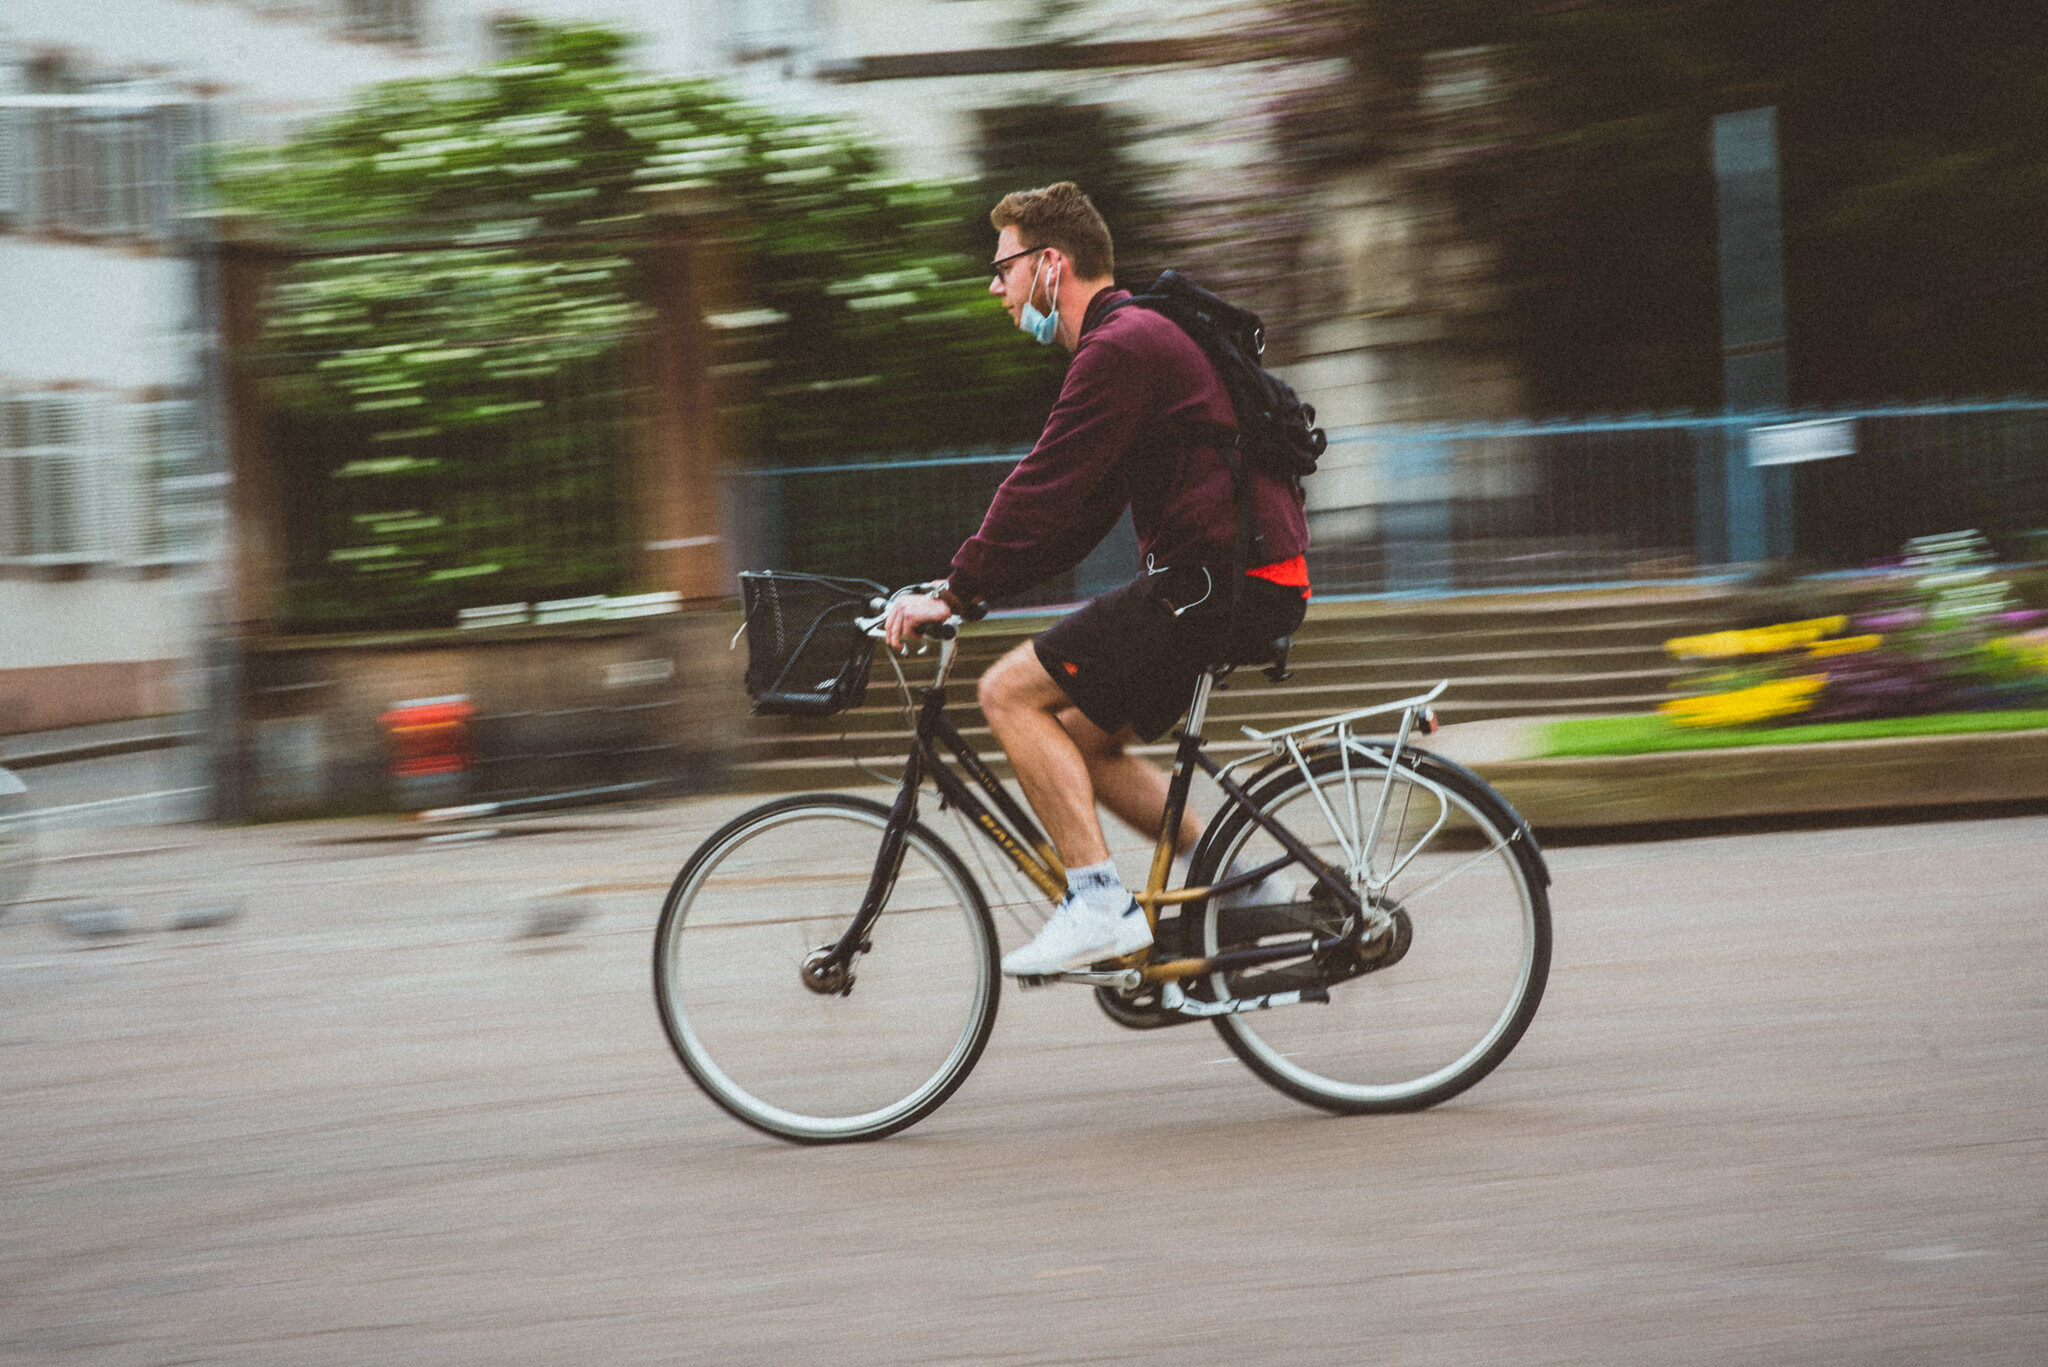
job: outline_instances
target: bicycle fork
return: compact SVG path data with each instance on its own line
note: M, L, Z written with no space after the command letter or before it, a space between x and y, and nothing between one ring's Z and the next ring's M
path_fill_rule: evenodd
M807 954L799 972L805 987L822 995L850 995L856 979L855 966L860 956L873 948L869 933L893 891L903 861L909 827L915 820L921 756L919 747L913 746L907 765L905 777L887 821L862 903L837 942Z

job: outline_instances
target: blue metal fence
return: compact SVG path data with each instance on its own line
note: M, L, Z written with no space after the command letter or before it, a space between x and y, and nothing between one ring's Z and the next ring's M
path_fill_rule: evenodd
M1320 595L1445 592L1687 580L1770 558L1790 558L1815 571L1853 568L1897 554L1908 537L1977 528L2010 560L2048 557L2048 401L2016 400L1775 415L1665 416L1581 421L1380 426L1336 431L1317 475L1308 482L1312 579ZM995 487L1023 453L988 451L739 472L728 482L736 565L851 574L897 584L941 574L954 548L977 527ZM1073 601L1136 572L1135 544L1126 525L1075 572L1010 602L1021 607Z
M998 486L1027 450L936 453L909 458L739 471L727 480L726 526L732 531L732 570L762 568L862 577L892 586L943 576L955 549L976 531ZM1137 571L1136 540L1127 517L1081 565L1005 603L1008 607L1072 603L1128 579Z

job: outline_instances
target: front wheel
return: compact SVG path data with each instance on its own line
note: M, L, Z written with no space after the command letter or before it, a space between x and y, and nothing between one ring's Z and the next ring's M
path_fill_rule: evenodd
M819 953L839 941L862 903L883 846L890 810L878 803L850 796L808 795L771 802L738 817L708 838L685 865L667 896L655 936L654 983L657 1006L669 1039L688 1074L717 1104L748 1125L799 1143L876 1139L906 1128L938 1107L964 1080L987 1043L998 1005L997 939L982 894L960 859L924 826L910 826L887 899L844 976L816 973Z
M1355 946L1322 958L1212 975L1204 986L1215 997L1242 997L1306 986L1328 991L1329 1001L1215 1018L1215 1024L1232 1051L1263 1080L1306 1103L1339 1113L1398 1112L1430 1107L1469 1088L1498 1066L1523 1036L1541 1000L1551 956L1551 926L1542 859L1519 822L1490 787L1419 752L1407 751L1388 779L1383 747L1355 741L1348 762L1333 749L1314 756L1307 775L1289 764L1251 794L1257 808L1291 831L1369 903L1367 933ZM1297 865L1283 872L1300 889L1291 903L1230 911L1210 902L1191 926L1200 953L1300 938L1306 931L1335 938L1351 927L1344 905ZM1249 869L1285 853L1266 831L1234 807L1224 810L1189 882L1216 882L1218 868ZM1371 826L1384 789L1384 818L1376 841Z

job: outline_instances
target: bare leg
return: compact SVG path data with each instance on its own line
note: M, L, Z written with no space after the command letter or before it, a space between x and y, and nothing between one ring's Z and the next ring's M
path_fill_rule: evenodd
M1002 745L1027 799L1066 865L1071 868L1099 863L1110 858L1095 809L1095 791L1088 763L1057 714L1072 705L1026 641L1006 654L980 677L979 702L998 742Z
M1072 704L1058 711L1059 721L1076 743L1090 775L1096 799L1130 827L1150 841L1157 838L1166 807L1168 792L1168 774L1125 748L1136 738L1129 726L1113 734L1104 732ZM1184 810L1174 842L1176 855L1188 853L1200 836L1200 824L1191 810Z

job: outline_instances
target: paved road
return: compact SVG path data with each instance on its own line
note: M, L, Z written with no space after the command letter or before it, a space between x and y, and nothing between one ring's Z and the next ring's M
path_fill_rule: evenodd
M880 1145L804 1150L755 1136L704 1102L667 1055L647 999L645 957L660 883L733 802L708 801L539 822L521 837L426 847L372 824L57 831L40 896L113 895L153 927L191 900L245 897L243 919L209 931L148 930L97 948L62 936L35 902L0 922L0 1364L715 1363L2040 1363L2048 1329L2048 817L1558 850L1558 951L1548 999L1520 1050L1474 1092L1418 1117L1332 1120L1259 1085L1203 1027L1135 1035L1116 1030L1076 992L1009 993L988 1056L959 1096L918 1128ZM530 892L580 887L598 914L565 937L519 939Z

